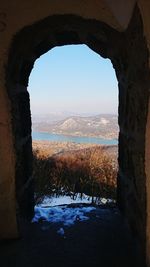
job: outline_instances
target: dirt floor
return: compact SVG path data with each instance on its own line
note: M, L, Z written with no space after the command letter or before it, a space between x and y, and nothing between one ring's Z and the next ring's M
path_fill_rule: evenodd
M19 240L3 242L0 248L0 266L3 267L51 267L85 267L145 267L141 262L135 239L132 236L125 221L116 207L97 207L96 210L91 211L89 215L90 219L82 222L78 221L73 225L69 227L62 226L61 223L57 224L40 221L39 223L25 224L23 228L23 235ZM60 227L63 227L65 234L61 236L57 232Z

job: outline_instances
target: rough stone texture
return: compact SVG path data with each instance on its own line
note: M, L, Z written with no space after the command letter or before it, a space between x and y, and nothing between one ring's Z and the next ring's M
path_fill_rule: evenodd
M29 95L25 87L21 87L19 92L19 86L15 86L17 87L11 92L11 107L13 115L12 121L16 121L13 125L13 131L15 144L16 156L15 177L16 175L15 183L16 187L17 209L17 213L23 217L31 219L33 215L34 201L34 192L32 176L32 152L31 129L31 121L30 108Z
M14 173L15 161L13 145L10 116L10 107L8 99L6 92L2 86L2 80L4 76L4 67L0 62L0 138L0 194L0 212L1 216L0 223L0 229L2 229L0 232L0 239L5 238L15 238L18 234L16 218L16 207L15 186ZM6 228L6 225L9 225L9 228ZM11 226L10 223L10 217L11 219ZM2 219L5 218L5 220Z
M9 50L14 35L27 25L31 25L36 22L43 19L48 16L59 14L72 14L80 16L83 18L96 19L104 22L119 30L122 30L127 27L134 7L135 1L127 0L127 5L125 5L123 10L119 9L118 13L113 13L110 1L84 0L86 1L62 0L61 2L58 0L54 1L40 0L23 1L17 0L12 1L7 0L1 1L0 8L0 85L1 89L0 92L1 96L0 101L0 111L2 123L0 129L0 155L1 163L0 168L1 178L0 185L3 196L0 202L1 218L0 236L4 238L17 236L16 215L15 183L15 176L17 161L15 165L16 156L14 152L13 145L14 139L12 133L12 128L10 112L10 103L7 96L6 89L5 69L6 69ZM18 64L14 72L14 78L20 67L26 68L30 65L31 69L33 60L26 60L24 66ZM12 83L11 88L14 93L24 92L24 87L15 83L14 88ZM126 10L125 24L122 26L119 21L118 16L120 17L121 11ZM25 143L25 139L30 138L29 135L16 143ZM117 2L112 5L118 5L121 7ZM22 77L23 81L27 77ZM23 126L21 126L21 131L23 131ZM10 228L9 222L12 222ZM9 183L9 187L5 185ZM133 2L132 5L128 3ZM24 72L28 76L26 71Z
M57 45L84 43L100 55L111 59L116 71L119 84L119 122L120 126L119 147L118 201L123 212L128 218L133 231L141 243L143 249L141 253L145 253L145 243L147 247L147 262L150 266L149 252L150 236L150 168L149 143L150 127L148 106L150 84L149 79L150 60L147 46L150 51L150 3L146 0L139 0L138 5L141 11L142 19L136 6L131 22L130 18L136 1L123 1L115 0L92 1L88 0L82 1L65 0L61 2L56 0L53 4L49 1L43 0L41 5L41 0L23 1L16 0L12 2L7 0L1 3L0 12L0 36L1 40L0 47L0 110L1 114L0 123L0 171L1 175L0 186L0 205L1 215L0 237L17 237L16 214L16 196L17 198L17 213L25 218L31 218L33 211L33 192L32 169L31 124L28 93L26 89L30 73L36 58ZM122 16L122 10L127 15ZM15 181L17 190L15 195ZM9 113L12 112L12 121ZM10 228L9 221L13 222ZM7 72L5 77L5 69ZM9 96L8 100L7 91Z
M139 16L135 15L126 33L126 47L125 51L126 64L123 66L121 78L118 76L120 92L119 97L119 123L120 127L119 144L119 167L118 190L118 201L121 208L126 214L129 219L131 227L135 234L139 238L143 248L143 253L145 252L146 224L146 188L145 165L145 134L146 130L145 128L147 117L149 93L150 79L148 56L148 51L142 29L142 23Z
M146 169L147 181L146 185L147 189L147 229L146 234L147 256L147 262L149 267L150 265L150 192L149 194L150 190L150 148L149 150L150 146L150 100L149 102L149 110L147 122L146 139L146 152L145 150L146 156Z
M103 57L109 57L114 65L119 83L119 123L120 127L119 146L119 159L118 198L118 203L123 211L129 219L132 229L139 238L143 248L143 254L145 250L146 207L146 200L145 171L144 163L145 161L145 128L147 115L148 97L149 78L148 65L148 52L142 30L142 24L138 10L139 9L135 9L133 18L126 32L120 33L107 26L106 24L98 22L94 20L86 20L76 16L57 16L49 17L29 27L24 28L14 39L10 54L7 80L8 78L8 90L12 105L14 117L13 116L14 134L16 138L16 143L21 145L16 145L18 162L16 178L17 193L26 184L31 174L28 170L28 166L24 166L26 155L23 147L27 147L22 140L25 139L31 148L30 142L27 138L30 134L30 119L27 92L21 92L14 97L12 88L15 88L16 83L22 88L28 85L28 78L35 59L55 46L69 44L74 44L85 43L92 49ZM32 213L33 207L31 204L29 209L23 208L27 198L30 203L34 203L28 196L28 190L31 190L29 185L29 189L21 196L17 195L20 211L26 216ZM29 149L27 157L31 157L31 149Z
M147 119L146 136L145 163L146 180L147 198L147 215L146 236L147 262L148 267L150 266L150 96L149 99L149 106ZM150 9L150 1L142 0L140 0L139 3L139 7L143 18L143 22L144 34L146 38L148 47L150 52L150 14L149 15ZM150 67L150 53L149 54L149 69ZM150 86L149 88L149 96L150 94Z
M106 25L106 24L98 22L94 20L86 20L80 17L69 15L61 15L49 17L31 26L25 28L19 33L14 38L10 52L7 71L7 89L11 104L13 117L12 116L13 132L15 139L16 161L16 192L18 207L18 214L27 218L31 218L33 214L33 209L34 205L33 196L32 165L31 130L31 124L29 100L29 96L26 87L28 84L28 79L35 60L41 55L49 50L53 47L68 44L74 44L85 43L95 51L105 57L112 56L117 53L116 43L120 44L119 38L121 34Z

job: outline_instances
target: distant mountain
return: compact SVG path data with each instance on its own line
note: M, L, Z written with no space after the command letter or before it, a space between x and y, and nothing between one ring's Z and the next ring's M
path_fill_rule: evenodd
M32 115L32 121L35 123L41 123L45 122L46 123L50 123L50 124L57 121L63 120L70 116L74 116L78 115L71 112L63 111L64 112L60 111L61 112L57 111L59 112L50 112L47 114L36 114Z
M33 121L33 130L44 132L48 132L50 133L67 135L80 136L89 136L105 138L118 138L118 117L115 115L104 114L102 115L98 115L85 117L81 116L70 116L64 119L56 121L51 121L47 119Z

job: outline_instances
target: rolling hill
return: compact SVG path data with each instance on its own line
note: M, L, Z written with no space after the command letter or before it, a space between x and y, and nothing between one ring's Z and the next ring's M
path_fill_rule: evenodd
M81 136L89 136L105 138L116 139L118 138L118 133L119 129L118 124L118 119L117 115L105 114L107 115L101 114L103 115L87 116L89 117L79 116L70 116L62 120L54 121L49 121L48 119L38 120L32 122L34 131L45 132L49 132L49 133L66 135Z

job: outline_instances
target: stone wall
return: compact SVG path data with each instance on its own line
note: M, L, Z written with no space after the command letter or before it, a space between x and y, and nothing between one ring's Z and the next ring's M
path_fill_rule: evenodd
M119 142L119 165L118 188L118 201L121 209L126 214L133 232L138 239L143 249L143 254L145 253L146 231L146 186L145 163L145 139L149 94L150 79L149 64L149 54L147 44L143 32L143 27L141 19L137 12L133 18L125 34L126 43L125 41L124 54L125 60L122 61L121 74L119 69L119 72L118 78L119 84L119 123L120 127Z
M20 109L19 104L14 107L13 101L16 95L16 101L20 98L19 94L24 91L24 95L28 95L23 85L16 80L16 75L20 72L20 68L22 68L22 78L20 75L20 80L26 80L25 73L28 76L26 69L31 70L34 59L28 59L22 64L18 57L18 65L17 63L14 69L13 62L9 65L8 60L8 56L13 39L17 32L21 31L25 27L33 24L49 16L57 15L72 14L79 16L85 19L94 19L98 21L101 21L120 31L124 30L128 26L136 0L119 1L105 0L100 1L94 0L77 1L71 0L54 1L40 0L23 1L17 0L12 1L6 0L0 2L0 83L0 99L1 103L0 108L0 157L1 162L0 167L0 171L1 175L0 179L0 211L1 209L0 234L1 238L17 237L16 212L16 207L18 211L18 205L16 202L16 197L21 200L21 194L15 188L15 183L21 185L21 181L17 181L16 176L17 170L19 165L16 156L21 154L21 152L16 153L16 146L21 151L25 151L21 147L23 142L25 145L26 139L30 140L30 134L16 142L16 138L14 138L14 128L12 134L12 122L14 117L13 112L14 108L18 110ZM6 67L7 65L7 75L9 67L13 69L13 82L9 83L9 77L5 75ZM20 121L19 130L17 131L24 132L20 114L18 114L16 120ZM8 87L12 89L9 92L9 98L11 94L11 104L8 98L6 88L6 81ZM31 170L31 166L27 166L30 178L29 180L32 185ZM30 121L30 115L28 110L28 121ZM23 47L18 47L18 53ZM29 149L31 153L31 145L28 145ZM21 192L25 192L26 185ZM26 180L27 179L23 178L23 185ZM22 158L22 164L24 164L23 155ZM29 44L27 39L26 46ZM20 57L19 52L17 55ZM21 169L24 170L25 166ZM10 221L12 222L10 227Z
M8 238L17 237L18 233L16 218L22 217L29 219L33 216L34 198L34 182L32 178L32 156L31 133L31 121L29 95L27 91L28 79L36 59L41 55L56 46L68 44L86 44L97 53L105 58L110 58L116 71L119 88L119 123L120 127L119 142L119 164L118 187L118 203L123 213L128 219L133 232L141 245L141 251L145 259L145 253L147 245L147 262L150 266L149 251L150 247L150 185L150 156L149 152L150 143L149 139L150 129L150 108L148 109L150 85L149 60L150 41L149 12L150 4L145 0L138 0L138 6L135 6L136 1L127 0L127 1L112 0L94 1L87 0L83 1L63 0L62 2L56 0L52 5L49 1L43 0L41 9L41 0L23 1L16 0L12 2L7 0L0 6L0 36L1 40L0 47L0 114L0 174L0 207L2 218L0 222L0 238Z
M145 163L146 183L146 194L147 198L146 205L147 210L146 214L147 218L146 223L146 241L147 261L148 267L150 266L150 86L149 88L149 104L147 120L146 133L146 137L145 135L146 140L145 149ZM149 51L149 70L150 68L150 1L142 0L139 1L139 6L143 20L144 35L146 39Z
M32 176L32 155L31 132L31 120L30 113L29 96L27 90L29 76L36 59L44 53L56 46L59 46L67 44L79 44L83 43L87 45L96 52L104 57L112 57L119 53L120 45L120 41L122 34L103 23L95 20L84 19L78 16L72 15L54 15L56 16L51 16L30 26L26 27L15 36L13 40L9 55L8 65L6 74L7 80L7 89L11 105L13 117L12 116L12 121L14 140L14 144L16 159L15 177L16 183L16 194L18 206L17 214L26 218L30 218L33 216L34 200L33 198L34 192Z
M146 213L146 196L145 173L145 135L148 101L149 76L148 65L148 51L143 34L142 23L138 9L136 8L131 22L126 32L120 33L104 24L93 20L85 20L80 17L68 15L49 17L29 27L24 28L14 39L10 54L8 68L7 72L8 90L12 105L13 121L13 125L15 140L15 145L17 158L16 177L17 199L18 200L20 213L27 217L33 214L33 208L32 177L31 175L32 171L31 160L25 160L32 157L31 142L31 127L28 94L26 88L30 72L37 57L38 57L55 46L84 43L103 57L107 57L111 59L114 66L119 83L119 123L120 127L119 146L119 162L118 193L118 204L129 219L132 229L140 239L144 251L145 241Z

